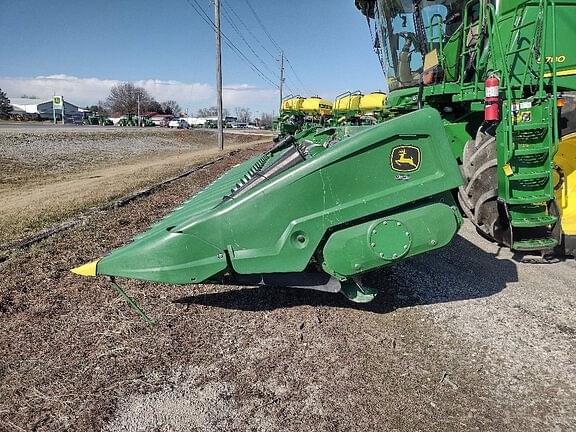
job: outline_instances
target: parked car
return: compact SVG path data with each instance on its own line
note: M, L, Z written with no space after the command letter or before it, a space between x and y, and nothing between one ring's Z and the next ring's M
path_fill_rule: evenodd
M163 118L165 119L160 120L160 124L158 124L162 127L169 127L169 125L171 121L171 119L167 118Z
M168 123L168 127L173 128L183 129L187 129L190 127L189 126L188 122L184 119L180 119L182 118L178 119L174 119L172 120Z

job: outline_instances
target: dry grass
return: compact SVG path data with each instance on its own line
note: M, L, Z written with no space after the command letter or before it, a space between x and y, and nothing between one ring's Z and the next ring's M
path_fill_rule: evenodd
M213 133L201 131L182 131L150 130L134 132L125 132L112 129L108 134L98 133L96 137L73 133L68 130L65 134L37 135L34 139L21 135L19 141L11 138L12 145L22 152L20 161L4 159L0 161L9 167L0 174L0 201L0 244L34 233L61 220L83 211L178 174L195 165L202 164L219 154L215 144ZM226 151L233 151L258 142L269 142L261 136L239 135L228 135ZM76 148L76 153L69 153L63 148L69 140L71 147ZM3 148L4 153L8 155L9 149ZM60 137L63 142L56 142Z
M103 281L78 279L68 272L69 268L89 258L103 254L106 249L118 245L168 211L188 194L209 182L213 176L256 151L244 149L240 154L227 158L219 166L199 172L194 178L174 186L152 197L94 218L90 224L49 240L8 261L1 270L4 275L0 292L0 319L2 330L0 346L0 428L22 427L26 430L54 430L71 427L75 430L97 430L111 412L115 400L127 391L149 391L166 384L160 375L148 375L146 361L150 354L149 347L159 342L163 345L160 363L167 367L177 347L166 339L134 318L132 313ZM153 293L145 291L143 284L131 292L145 304L153 298L160 301L162 288ZM171 310L164 319L163 329L174 318L176 310ZM180 287L180 294L185 295L188 291Z

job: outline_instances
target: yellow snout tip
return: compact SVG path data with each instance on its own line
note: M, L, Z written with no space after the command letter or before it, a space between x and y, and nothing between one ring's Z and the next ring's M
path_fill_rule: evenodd
M97 264L99 260L95 260L95 261L90 262L76 268L69 270L73 273L83 276L96 276L96 270Z

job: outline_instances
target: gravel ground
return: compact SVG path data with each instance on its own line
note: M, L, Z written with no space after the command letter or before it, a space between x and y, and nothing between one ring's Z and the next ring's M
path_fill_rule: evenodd
M58 128L48 127L30 128L22 127L0 128L0 187L4 184L12 185L27 182L39 176L44 180L49 176L74 172L100 166L113 164L118 165L137 158L144 158L160 154L172 154L204 149L215 148L217 144L215 132L210 130L178 130L163 128L146 128L94 127ZM236 134L227 134L232 144L253 141L254 135Z
M120 245L232 165L258 151L242 151L145 199L95 217L86 225L50 239L2 264L0 286L0 424L5 430L146 431L283 431L411 430L571 431L576 423L576 333L574 260L546 265L525 264L516 256L479 237L467 222L451 246L369 276L368 280L383 291L371 305L354 305L338 295L278 288L155 285L132 280L121 283L160 324L150 329L117 297L104 280L76 277L67 270Z

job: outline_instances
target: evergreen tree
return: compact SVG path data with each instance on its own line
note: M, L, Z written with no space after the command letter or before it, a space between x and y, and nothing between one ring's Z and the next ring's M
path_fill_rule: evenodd
M7 97L5 92L3 92L0 88L0 117L4 118L8 117L9 113L12 111L12 107L9 98Z

